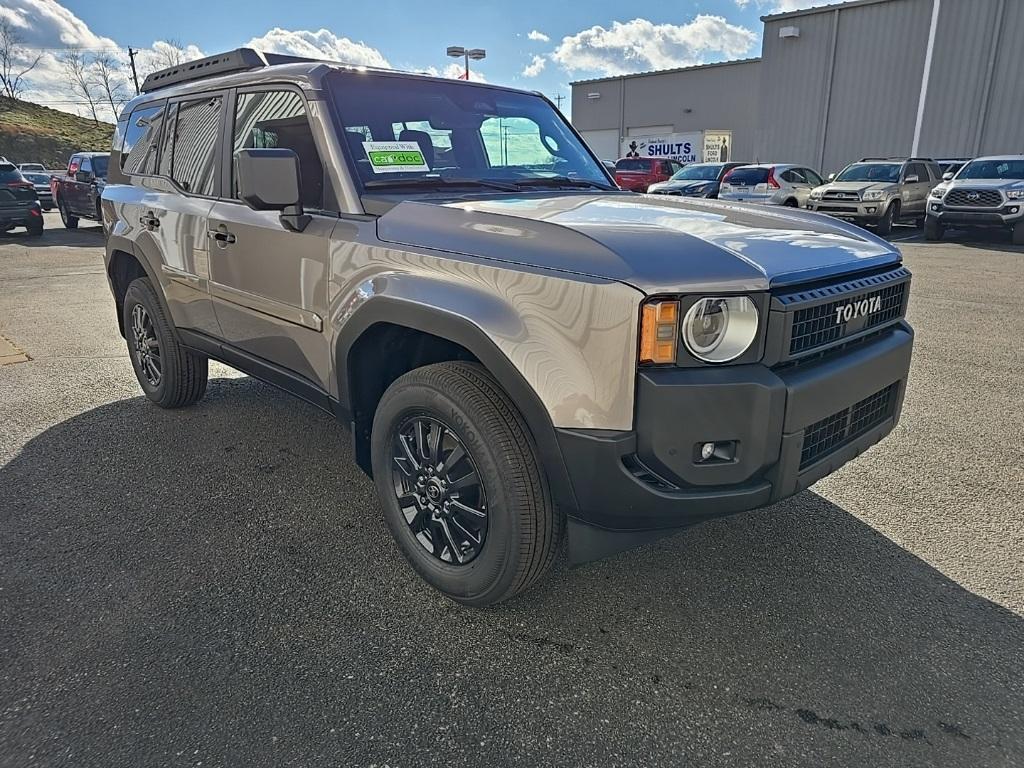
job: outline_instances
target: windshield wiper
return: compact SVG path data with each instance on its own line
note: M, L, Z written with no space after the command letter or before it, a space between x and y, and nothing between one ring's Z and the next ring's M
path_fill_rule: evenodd
M416 177L400 179L376 179L363 182L364 189L380 189L409 187L431 189L439 189L451 187L479 187L504 191L516 192L520 190L517 184L483 179L442 177Z
M576 179L565 176L544 176L546 177L522 178L515 181L517 187L536 186L590 188L608 191L614 189L607 185L594 181L582 179Z

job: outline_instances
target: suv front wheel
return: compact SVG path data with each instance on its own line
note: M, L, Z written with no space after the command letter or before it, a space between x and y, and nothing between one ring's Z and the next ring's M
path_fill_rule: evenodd
M130 284L125 295L123 310L123 325L130 358L138 380L147 398L163 408L176 408L191 405L204 397L208 379L208 361L206 357L186 349L179 344L173 333L154 290L148 278L138 278Z
M375 413L371 439L373 474L387 525L407 560L425 581L455 601L474 606L486 606L509 598L529 587L550 568L558 550L564 523L554 506L526 424L508 396L482 366L473 363L447 362L415 369L398 378L384 394Z
M893 226L899 215L899 202L895 201L890 203L882 217L878 221L875 227L876 234L883 236L890 234Z
M938 241L942 239L944 228L936 218L930 216L925 219L924 228L924 235L926 240L931 241Z

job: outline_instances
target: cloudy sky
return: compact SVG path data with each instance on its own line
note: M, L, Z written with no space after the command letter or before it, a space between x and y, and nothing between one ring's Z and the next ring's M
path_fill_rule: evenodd
M332 58L352 63L456 75L462 66L444 55L448 45L486 48L487 60L473 63L477 78L568 97L572 80L704 63L760 55L761 14L825 4L831 0L677 0L667 3L628 3L594 0L584 3L519 0L515 3L453 0L431 7L404 0L376 0L368 4L322 0L282 3L278 0L247 0L244 4L214 0L179 0L147 6L120 0L0 0L0 15L16 28L30 55L42 57L29 79L28 99L82 115L87 108L70 88L60 59L69 48L82 50L86 56L109 54L121 68L127 89L127 47L142 50L137 62L143 71L159 67L171 41L192 58L246 45L266 50Z

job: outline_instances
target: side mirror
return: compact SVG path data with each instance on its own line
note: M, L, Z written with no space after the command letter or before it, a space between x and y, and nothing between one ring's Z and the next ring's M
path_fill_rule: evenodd
M955 174L952 172L945 172L942 176L942 180L944 181L948 181L952 180Z
M905 183L910 184L919 182L919 176L915 174L911 174L905 177Z
M836 173L832 173L828 174L827 181L830 182L834 181L836 177Z
M282 225L293 231L303 231L312 218L304 213L301 201L301 180L298 157L292 149L243 149L235 153L235 167L240 199L254 210L279 210Z

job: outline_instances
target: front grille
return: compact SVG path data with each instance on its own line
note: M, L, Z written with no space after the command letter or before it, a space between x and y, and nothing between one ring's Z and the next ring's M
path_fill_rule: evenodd
M901 282L880 289L845 297L837 300L796 311L793 315L789 354L794 355L840 340L852 332L871 328L898 318L902 315L907 282ZM880 300L879 307L868 315L837 322L837 309L851 303L876 299Z
M985 189L967 189L957 188L948 192L943 201L947 206L960 207L971 207L996 208L1002 205L1002 196L997 190Z
M890 417L894 409L899 382L896 382L849 407L816 422L805 429L799 467L801 471L870 430Z
M858 193L854 192L829 191L825 191L823 195L823 199L828 200L838 200L859 201L860 197Z
M831 205L821 210L828 213L857 213L859 209L855 206L843 206Z

